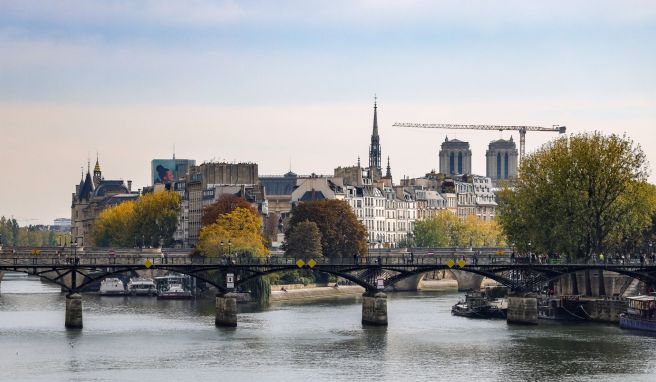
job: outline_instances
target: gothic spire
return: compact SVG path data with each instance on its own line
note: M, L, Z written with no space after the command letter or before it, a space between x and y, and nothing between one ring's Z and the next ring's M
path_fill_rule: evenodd
M369 153L369 166L370 170L377 171L378 177L382 173L381 164L381 153L380 140L378 132L377 115L377 97L375 97L374 107L373 128Z
M388 155L387 162L386 174L385 176L386 178L390 178L390 180L392 176L391 174L390 159Z

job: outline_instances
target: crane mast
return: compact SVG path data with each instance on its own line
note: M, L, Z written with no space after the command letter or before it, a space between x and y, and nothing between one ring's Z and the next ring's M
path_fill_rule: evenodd
M432 129L452 129L477 130L518 131L520 136L520 161L523 160L525 153L525 149L526 131L536 131L557 132L563 135L566 131L566 126L554 125L552 127L511 125L479 125L457 124L442 124L420 123L397 123L392 124L396 127L427 128Z

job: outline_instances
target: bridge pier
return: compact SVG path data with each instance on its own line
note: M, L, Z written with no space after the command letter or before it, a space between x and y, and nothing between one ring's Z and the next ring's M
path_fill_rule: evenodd
M538 317L537 298L525 296L508 296L507 323L514 323L536 325L538 322Z
M216 294L216 311L215 326L220 327L237 327L237 310L236 295L232 293L226 293L224 294Z
M77 293L66 295L66 297L65 327L69 329L80 329L83 327L82 310L82 299L81 295Z
M387 297L385 293L377 291L365 291L362 296L363 299L362 304L362 325L383 326L388 326L387 309Z

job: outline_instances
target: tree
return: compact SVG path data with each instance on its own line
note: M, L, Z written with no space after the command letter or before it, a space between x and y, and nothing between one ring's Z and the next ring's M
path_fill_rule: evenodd
M316 224L316 223L306 220L295 225L290 231L284 244L285 251L287 256L298 258L303 258L318 257L322 255L321 250L321 234Z
M140 238L144 239L144 245L148 245L154 247L159 247L160 245L169 246L173 244L173 234L176 230L181 200L180 195L174 192L164 191L160 192L150 193L139 198L135 205L135 232L137 240Z
M136 203L132 201L128 201L106 209L100 213L94 225L92 234L94 241L94 245L101 247L108 247L112 246L121 247L129 247L134 244L136 236Z
M206 256L219 256L227 253L228 241L232 246L231 250L235 253L248 253L258 256L265 256L269 253L264 244L264 239L262 235L262 223L260 217L250 209L238 207L230 213L220 215L216 222L201 229L197 248ZM223 248L219 243L224 242Z
M202 227L215 223L220 216L232 212L237 208L244 208L250 210L253 214L257 215L258 211L247 201L244 198L235 196L230 194L224 194L219 197L217 201L203 208L201 223Z
M588 256L617 246L629 232L640 232L647 228L656 207L653 196L654 189L646 184L647 168L645 156L640 147L625 136L606 136L596 132L575 135L554 140L523 160L514 189L506 189L500 194L499 217L503 229L510 241L515 243L520 250L533 250L548 253L558 252L576 256Z
M340 200L322 200L299 203L294 209L284 236L289 237L296 225L306 221L314 222L318 228L321 235L322 254L327 257L348 257L356 254L367 255L367 234L366 229L357 219L347 202Z
M417 246L422 247L468 247L497 246L505 244L505 239L497 221L481 221L472 214L463 219L461 219L449 211L443 211L430 218L422 221L416 221L414 233Z
M128 201L106 209L100 214L94 223L93 235L93 241L96 246L120 246L127 247L137 243L147 246L157 247L161 245L168 246L173 243L173 234L177 226L177 219L181 198L177 193L164 191L144 195L136 201Z

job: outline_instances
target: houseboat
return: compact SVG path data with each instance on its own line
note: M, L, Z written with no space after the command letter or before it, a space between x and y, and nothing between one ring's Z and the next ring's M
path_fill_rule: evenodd
M620 328L632 329L656 332L656 296L652 295L639 295L641 296L627 297L628 306L626 311L620 315Z
M183 285L178 283L170 283L166 289L162 289L158 291L158 299L191 299L192 295L191 291L184 289Z
M191 276L172 273L166 276L158 277L155 278L155 282L157 287L158 299L189 299L193 297L192 289L193 289Z
M475 292L467 292L465 296L465 300L461 300L452 307L452 314L456 316L460 316L472 318L506 318L507 306L507 301L504 297L507 292L506 288L500 287L495 287Z
M128 294L132 296L157 296L157 290L155 284L152 279L146 278L131 278L128 284Z
M100 295L105 296L122 296L126 294L125 285L120 279L116 278L106 278L101 281L99 291Z

